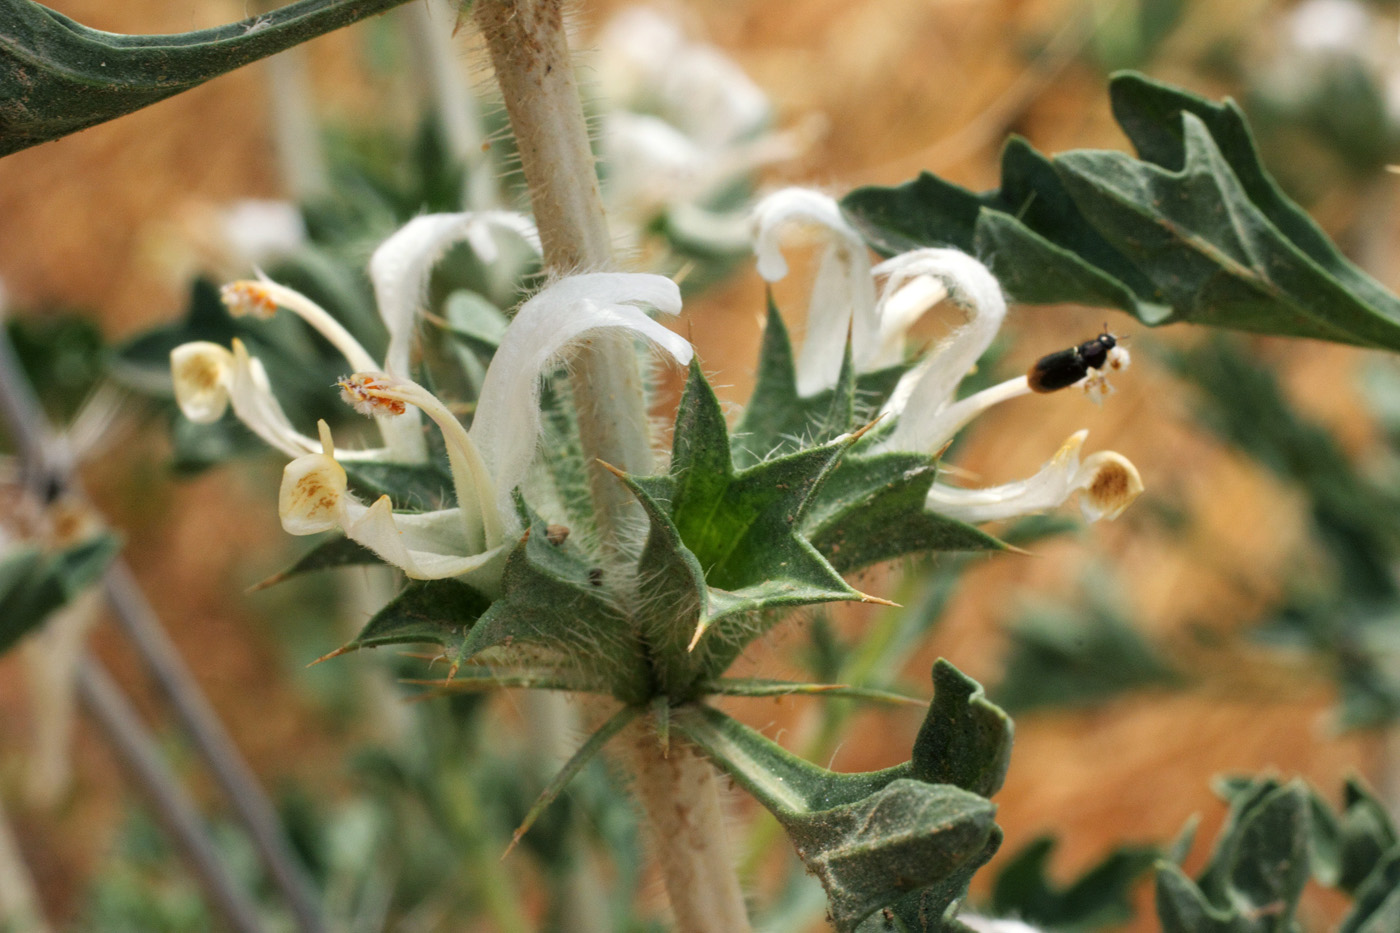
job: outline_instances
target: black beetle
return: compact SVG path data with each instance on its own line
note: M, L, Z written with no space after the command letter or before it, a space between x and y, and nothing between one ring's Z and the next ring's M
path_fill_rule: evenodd
M1074 347L1047 355L1039 359L1026 374L1030 390L1040 393L1049 393L1074 385L1087 375L1090 369L1102 369L1107 362L1109 354L1118 344L1118 338L1107 332L1103 332L1093 339Z

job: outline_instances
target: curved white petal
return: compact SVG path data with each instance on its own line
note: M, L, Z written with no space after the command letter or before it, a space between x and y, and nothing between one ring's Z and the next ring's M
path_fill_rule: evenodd
M498 580L509 549L505 544L479 553L469 553L465 545L458 549L443 548L440 534L449 526L462 527L457 509L428 513L394 513L388 496L382 496L367 508L357 503L349 512L343 529L347 537L370 549L386 561L400 568L409 578L427 580L472 576L472 583L492 589Z
M946 285L950 298L967 313L967 321L929 354L924 363L907 374L884 411L899 415L899 420L886 445L905 450L927 450L935 433L937 416L952 403L958 386L993 341L1005 318L1007 306L998 283L983 264L961 251L949 249L921 249L898 255L876 267L875 273L888 275L881 302L888 302L914 282L932 277Z
M935 483L926 497L926 507L933 512L973 524L1039 513L1061 506L1077 491L1081 491L1081 507L1088 521L1117 517L1142 491L1142 483L1134 466L1119 454L1109 451L1096 453L1080 464L1080 454L1088 432L1080 431L1070 436L1051 459L1034 475L1024 480L984 489L962 489Z
M754 245L759 274L770 283L785 277L789 269L781 251L781 233L789 224L800 223L823 230L828 242L819 264L808 309L805 337L796 362L798 393L808 396L834 385L839 376L849 334L856 368L862 369L878 340L875 291L867 249L858 232L845 220L836 201L819 191L787 187L764 198L755 208L752 216Z
M297 457L320 448L318 442L295 430L277 401L262 363L250 355L242 342L235 338L232 343L232 364L229 389L229 399L235 413L242 423L270 445L292 457Z
M864 243L857 231L845 220L835 199L816 190L789 186L767 195L755 205L752 214L753 236L758 272L766 281L775 282L786 276L789 268L782 254L780 239L783 228L795 223L821 228L831 241L864 255Z
M514 231L538 250L538 234L533 224L522 215L505 211L423 214L411 220L381 244L370 258L369 269L379 311L390 337L383 370L398 377L409 376L411 346L416 319L424 299L433 268L448 248L460 241L467 240L484 263L496 258L496 246L492 236L492 227ZM378 370L377 364L353 367L358 371Z
M688 363L694 351L686 340L652 320L640 307L649 307L670 315L681 311L680 291L673 281L661 275L633 273L590 273L560 278L523 304L512 321L485 375L470 435L487 460L496 491L497 510L514 530L516 525L511 493L524 479L535 452L540 430L540 379L566 349L592 331L604 328L622 328L655 344L682 365Z
M228 408L234 356L225 348L209 341L196 341L180 345L171 352L171 370L177 404L186 418L197 423L206 424L218 421Z

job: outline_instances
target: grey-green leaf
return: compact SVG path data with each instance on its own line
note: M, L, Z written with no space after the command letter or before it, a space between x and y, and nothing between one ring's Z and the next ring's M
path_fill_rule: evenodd
M184 91L217 76L310 39L397 6L406 0L303 0L262 15L217 28L172 35L119 35L91 29L30 0L6 0L0 20L0 156L46 142L134 111Z
M1253 332L1315 338L1389 349L1400 349L1400 300L1344 258L1304 211L1287 198L1262 166L1244 118L1232 101L1218 104L1135 74L1117 74L1110 85L1115 114L1138 150L1137 159L1119 152L1077 151L1046 159L1020 140L1009 141L1003 159L1001 188L981 196L927 175L897 188L858 188L843 201L843 208L876 248L890 253L919 246L957 246L988 262L1010 296L1024 303L1074 302L1122 309L1150 325L1184 321Z

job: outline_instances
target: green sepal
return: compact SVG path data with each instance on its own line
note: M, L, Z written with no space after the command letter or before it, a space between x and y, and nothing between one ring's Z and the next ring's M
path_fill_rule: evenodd
M850 360L849 347L837 385L806 398L798 395L795 362L789 334L770 292L767 303L767 320L761 345L755 388L732 434L731 446L735 465L741 468L812 445L825 443L867 424L891 394L907 366L893 366L870 373L855 374Z
M873 702L927 706L926 701L895 692L873 688L834 684L783 681L761 678L721 678L700 684L701 692L707 695L718 695L757 698L780 696L804 695L865 700Z
M596 678L612 685L614 694L626 702L641 702L647 695L633 639L625 636L625 621L607 597L602 568L590 563L582 552L569 541L559 545L551 544L543 521L535 517L528 532L507 557L502 576L501 594L467 635L459 654L463 661L491 648L527 645L566 654L587 655Z
M689 671L709 679L718 676L763 628L756 615L769 610L842 600L864 600L864 595L850 587L801 533L803 512L852 439L847 438L781 456L736 472L730 455L729 438L720 405L697 363L693 363L677 417L669 473L650 477L621 476L646 510L651 526L639 568L642 604L662 607L667 616L649 636L668 669L668 690L694 680ZM706 653L682 662L675 650L704 646ZM695 635L708 632L699 643Z
M1157 861L1161 853L1156 848L1147 846L1125 846L1116 849L1070 884L1060 885L1051 880L1048 870L1050 859L1058 841L1054 836L1044 836L1034 840L1008 860L998 875L991 897L991 914L995 916L1015 916L1028 923L1065 931L1090 931L1128 921L1134 915L1130 896L1134 885Z
M641 708L634 706L624 706L597 728L554 776L538 797L514 832L507 853L515 846L539 817L582 769L602 751L606 744L641 714Z
M76 597L100 577L120 549L121 538L106 532L54 553L45 553L33 547L18 547L0 559L0 653L4 653L25 635L41 626L50 615Z
M1149 325L1185 321L1246 331L1315 338L1391 349L1400 347L1400 301L1341 255L1306 213L1284 195L1262 166L1245 120L1233 102L1218 104L1129 72L1114 76L1110 88L1115 115L1138 150L1139 159L1118 152L1074 151L1047 160L1016 139L1006 146L1001 190L980 196L927 176L895 189L861 188L843 200L843 208L877 248L887 251L950 243L987 261L1010 296L1025 303L1075 302L1120 308Z
M945 931L974 871L992 857L1002 837L994 821L995 806L981 795L956 785L929 781L928 776L949 775L983 787L1000 783L987 777L1002 774L1003 744L983 741L981 688L969 690L963 677L943 661L935 670L935 693L915 761L876 772L838 774L804 761L752 729L712 708L701 706L676 711L674 725L773 813L792 839L802 860L823 884L830 900L830 916L837 930L880 929L886 914L907 929ZM985 756L979 764L954 765L956 754ZM938 735L952 740L943 750L932 746ZM1009 744L1009 724L1003 736Z
M288 568L272 575L255 585L252 590L261 590L282 582L292 577L310 572L341 567L383 564L383 560L371 550L342 535L335 534L325 537Z
M452 579L423 581L411 581L391 601L375 614L355 638L325 658L333 657L356 650L389 645L433 643L443 647L448 658L455 665L463 659L462 647L468 634L491 604L488 598L469 586Z
M926 455L894 451L863 456L853 450L833 471L809 507L803 525L803 532L834 568L843 573L901 557L935 551L995 551L1006 549L1007 544L967 523L925 510L925 500L936 475L936 463Z
M1011 719L997 706L988 700L981 685L961 672L947 660L939 658L933 668L934 699L913 747L911 766L916 777L927 782L952 784L985 797L992 797L1001 787L1009 766L1014 731Z
M398 5L401 0L302 0L259 16L212 29L169 35L119 35L91 29L29 0L11 0L0 23L0 111L0 156L57 138L134 111L192 88L214 77Z

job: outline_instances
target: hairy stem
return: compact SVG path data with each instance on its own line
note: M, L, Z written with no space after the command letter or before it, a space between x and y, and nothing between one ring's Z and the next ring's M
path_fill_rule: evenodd
M567 43L562 0L478 0L472 12L485 38L514 133L548 269L558 273L612 268L612 244ZM631 473L651 473L652 459L640 368L630 336L599 335L580 351L572 366L572 379L584 452L590 460L602 460ZM623 486L597 466L589 474L599 532L606 549L615 556L624 552L630 529L639 521L639 510Z
M488 47L518 147L547 266L556 273L612 268L612 245L569 53L561 0L478 0L472 11ZM650 729L633 729L631 762L638 796L650 823L679 930L733 933L749 929L741 892L730 855L712 767L691 748L675 748L667 759ZM573 391L585 455L633 473L651 473L652 459L640 367L630 337L596 337L573 362ZM640 510L621 484L596 467L589 476L598 530L606 551L621 559L629 541L639 541Z
M626 734L628 759L634 778L634 792L643 806L679 933L743 933L750 928L719 801L717 774L711 763L692 745L673 739L666 755L648 720L642 720Z

